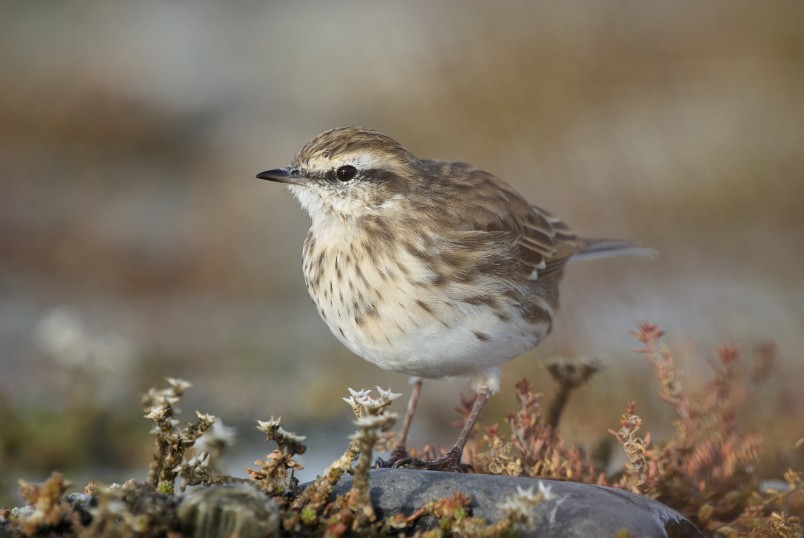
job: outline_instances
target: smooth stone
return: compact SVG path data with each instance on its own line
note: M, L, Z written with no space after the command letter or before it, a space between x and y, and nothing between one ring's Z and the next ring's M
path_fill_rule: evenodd
M183 531L196 538L231 536L242 538L270 538L279 536L279 509L272 499L252 486L245 484L214 486L201 488L187 495L182 501L177 510Z
M570 482L542 480L555 496L534 508L535 529L519 533L524 537L575 537L614 536L623 529L637 537L698 538L705 537L691 521L676 511L652 499L614 488ZM386 517L400 512L408 516L427 502L451 496L459 491L472 496L472 515L494 522L504 517L498 504L516 494L518 488L538 490L540 478L451 473L405 469L375 469L370 472L371 499L379 517ZM345 476L334 488L333 495L343 495L351 489L351 477ZM433 517L419 519L414 530L426 530L438 526Z

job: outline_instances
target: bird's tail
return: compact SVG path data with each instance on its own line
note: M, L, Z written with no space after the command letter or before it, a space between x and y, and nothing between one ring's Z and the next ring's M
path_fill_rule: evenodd
M605 239L585 239L580 249L571 257L570 261L575 261L590 260L620 256L633 256L651 259L655 259L659 254L656 250L639 246L638 244L627 240Z

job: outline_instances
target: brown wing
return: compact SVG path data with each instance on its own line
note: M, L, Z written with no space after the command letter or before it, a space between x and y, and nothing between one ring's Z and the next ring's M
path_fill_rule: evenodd
M453 225L468 231L483 231L496 235L494 239L506 242L513 250L514 256L523 264L525 269L536 278L560 272L572 256L581 248L583 244L564 222L542 209L530 204L504 181L489 173L465 163L438 161L422 161L436 178L454 178L448 181L437 180L434 188L440 189L444 195L437 198L460 201L440 209Z
M537 254L541 259L541 266L536 267L537 275L542 277L561 271L569 260L582 247L582 242L561 219L534 205L529 205L529 211L516 216L522 226L523 234L519 240L519 244L523 247L526 253L532 252Z

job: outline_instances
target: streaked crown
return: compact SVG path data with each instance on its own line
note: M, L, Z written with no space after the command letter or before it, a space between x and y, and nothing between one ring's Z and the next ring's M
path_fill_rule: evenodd
M391 138L378 132L360 127L346 127L325 131L306 144L293 159L289 167L264 173L264 178L288 183L290 189L314 219L318 212L333 213L355 217L369 212L375 213L383 208L385 203L397 196L409 191L414 184L429 180L429 172L416 157L400 144Z

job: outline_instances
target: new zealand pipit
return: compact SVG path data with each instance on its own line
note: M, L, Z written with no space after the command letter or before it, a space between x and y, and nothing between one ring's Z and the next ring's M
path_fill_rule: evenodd
M307 288L322 317L336 337L354 353L384 369L409 374L416 379L396 450L391 458L396 466L462 471L461 456L467 438L489 396L499 391L499 365L536 346L549 333L558 305L558 285L568 261L622 255L650 255L650 251L627 241L579 239L561 220L531 204L498 177L465 163L418 159L395 140L369 129L351 127L328 130L306 144L287 167L263 172L256 177L286 184L313 221L303 246L303 269ZM478 396L454 447L441 461L429 462L408 458L404 446L423 378L441 378L449 376L467 376Z

